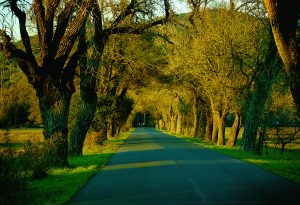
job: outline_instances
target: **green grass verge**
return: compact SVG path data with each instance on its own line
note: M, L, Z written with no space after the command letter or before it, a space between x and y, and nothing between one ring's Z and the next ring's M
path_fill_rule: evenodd
M103 146L94 147L92 150L85 150L83 157L70 157L69 162L70 166L67 168L57 168L53 169L49 176L42 180L38 180L30 181L26 190L20 193L17 193L15 197L13 202L8 204L36 205L45 205L52 204L58 205L65 204L87 181L93 176L100 171L103 166L108 162L110 158L124 142L126 138L130 135L130 132L123 132L119 138L115 139L111 139L105 142Z
M188 141L196 144L202 146L215 150L221 153L256 165L262 168L296 183L300 183L300 149L289 149L285 150L281 156L280 154L280 149L277 149L269 147L267 149L268 151L264 148L262 156L255 155L252 151L242 151L239 145L235 146L237 147L218 146L210 142L206 142L199 138L188 137L169 133L170 132L162 131L170 135L175 136L179 138L182 138Z

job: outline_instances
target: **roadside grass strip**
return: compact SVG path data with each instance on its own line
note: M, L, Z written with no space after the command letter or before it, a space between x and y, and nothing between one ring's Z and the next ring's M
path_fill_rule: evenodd
M79 191L81 187L83 187L89 179L101 170L108 162L110 158L124 142L129 136L131 132L123 132L117 139L110 139L101 146L95 146L90 149L84 149L83 157L69 157L69 167L63 168L54 168L49 175L49 176L41 180L33 180L29 182L26 190L15 194L11 201L4 202L4 204L36 205L46 205L50 204L61 205L69 201L71 197Z
M240 146L241 142L239 138L236 147L218 146L209 142L205 142L200 138L196 138L179 135L173 134L166 131L161 131L169 135L184 139L195 144L217 151L221 153L241 160L250 163L254 164L277 175L281 176L288 180L293 182L300 183L300 149L286 149L282 155L280 153L280 149L278 148L269 147L263 149L263 153L260 157L251 151L242 151Z

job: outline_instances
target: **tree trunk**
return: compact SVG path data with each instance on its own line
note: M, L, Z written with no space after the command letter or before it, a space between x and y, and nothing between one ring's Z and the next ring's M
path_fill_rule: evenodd
M207 141L212 141L213 125L213 117L211 111L212 110L207 109L206 112L206 124L205 139Z
M192 137L198 137L199 135L199 123L200 119L199 118L199 100L196 96L194 99L193 106L193 124L192 133Z
M114 117L112 117L111 122L111 126L109 127L111 127L110 131L110 135L111 137L115 137L117 130L117 125L115 121Z
M171 122L170 123L170 131L171 133L175 133L176 131L177 119L177 115L173 113L170 118Z
M296 34L298 26L298 17L300 8L298 0L291 0L287 1L279 0L264 0L265 5L267 10L271 25L273 34L277 49L284 64L286 72L289 78L290 88L297 110L299 117L300 115L300 61L299 46L299 42L297 42Z
M206 111L204 110L202 110L200 114L199 121L200 119L198 133L199 133L199 137L203 138L205 136L206 126L207 121L206 118Z
M236 143L239 133L241 126L241 120L242 122L241 114L238 112L236 112L235 115L235 119L231 128L231 129L226 146L228 146L232 147L236 145Z
M255 145L256 141L257 131L259 123L261 123L261 116L264 111L265 107L265 104L269 96L271 87L271 82L261 82L261 79L257 80L256 81L256 87L252 96L249 103L248 108L246 112L246 116L244 130L242 140L242 149L245 150L255 150Z
M167 131L170 131L171 129L171 118L168 114L167 116L166 123L166 127Z
M268 49L265 59L263 63L257 73L255 77L255 86L254 91L248 103L248 107L246 111L245 118L245 123L243 135L242 140L242 145L241 150L250 150L254 151L255 149L256 138L258 126L261 121L261 116L264 111L266 102L270 95L271 87L272 83L272 79L276 77L280 69L280 65L273 64L276 58L277 51L274 43L274 39L272 37L269 42Z
M182 134L182 115L183 114L179 113L177 118L176 133L177 134L179 135Z
M54 150L51 157L53 161L53 165L60 166L68 166L68 119L69 109L72 92L66 91L53 84L51 79L47 79L42 88L37 88L37 93L39 100L39 104L42 115L43 122L44 128L44 134L45 140L49 140L54 147L53 148Z
M119 137L121 131L121 127L122 126L118 125L116 131L116 136Z
M160 129L159 126L159 120L155 120L155 129Z
M158 129L162 130L164 128L163 121L161 118L158 122L159 124Z
M228 112L226 111L219 111L218 114L219 115L218 120L218 138L217 145L224 145L225 143L225 125L226 119Z
M95 85L96 81L95 77L90 76L89 72L81 71L80 88L81 99L81 103L80 107L79 114L76 119L76 122L72 130L70 137L70 151L71 155L77 156L81 156L85 138L90 126L93 119L97 104L97 96L95 90Z
M215 111L214 109L213 114L213 123L212 138L212 142L215 143L217 142L218 138L218 124L219 118L218 111Z
M98 72L98 65L91 66L87 67L87 60L86 55L80 59L80 91L81 103L78 116L77 115L76 122L71 132L70 139L70 154L74 156L81 156L85 138L95 114L96 110L97 102L97 96L95 86L96 88L96 76L97 75L93 74ZM87 50L85 31L85 25L83 31L79 38L80 49Z

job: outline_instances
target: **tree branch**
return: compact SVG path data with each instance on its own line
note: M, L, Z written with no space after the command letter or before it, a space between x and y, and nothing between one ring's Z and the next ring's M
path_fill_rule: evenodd
M55 33L53 39L53 44L52 52L55 56L60 45L60 42L64 35L70 19L71 15L73 12L75 8L75 2L73 1L69 1L66 5L64 9L58 16L58 20Z
M40 44L42 52L40 53L42 54L41 58L43 59L46 54L48 50L49 43L46 42L46 38L47 32L45 22L45 9L43 5L41 0L34 0L34 4L33 4L36 20L38 32Z
M131 0L131 1L123 11L115 20L112 24L111 27L112 28L114 28L122 21L128 16L134 12L133 10L137 3L137 1L135 0Z
M23 44L25 48L27 56L28 56L32 64L37 65L37 63L33 54L32 51L30 40L26 27L26 15L17 5L17 0L10 0L9 3L10 8L12 11L17 17L19 21L20 28L20 32Z
M56 63L58 63L59 67L63 67L60 65L64 65L73 46L79 34L84 23L89 10L91 5L91 0L85 0L81 5L80 9L78 10L75 18L67 27L65 33L60 42L59 46L58 51L56 54L55 59Z
M40 40L41 50L41 59L44 59L43 63L47 64L50 59L51 61L51 58L49 58L49 53L52 46L52 41L54 28L53 23L55 12L61 0L48 0L46 3L45 8L43 5L42 0L35 0L34 3L34 8L36 19Z
M146 23L140 25L132 26L115 27L111 27L103 30L104 33L113 34L123 33L140 34L145 30L151 27L162 24L166 23L169 20L171 12L170 8L170 4L168 0L164 0L164 3L165 17L158 20ZM125 10L124 13L129 12L127 9L129 7L131 3L136 2L132 0L131 2Z
M96 46L98 52L101 53L103 52L105 44L108 39L109 33L104 31L103 28L102 18L102 14L97 3L95 0L94 5L92 10L94 18L94 22L95 32L94 39Z
M1 30L0 31L1 38L2 40L0 46L0 50L3 51L7 59L12 59L12 58L16 59L18 64L21 69L26 75L28 78L30 83L34 84L34 79L37 77L36 68L37 65L33 63L29 55L20 49L19 49L11 42L11 38L7 35L5 31Z
M77 49L74 54L70 57L70 59L65 67L63 71L62 78L60 78L64 81L63 85L66 85L68 90L75 91L74 84L73 86L73 81L75 74L75 70L78 64L79 59L82 58L85 58L86 57L82 55L86 52L87 46L86 42L85 29L86 19L85 22L82 28L82 30L79 36L79 42L77 48ZM84 59L85 63L86 65L86 60ZM85 68L86 66L87 65L82 66Z

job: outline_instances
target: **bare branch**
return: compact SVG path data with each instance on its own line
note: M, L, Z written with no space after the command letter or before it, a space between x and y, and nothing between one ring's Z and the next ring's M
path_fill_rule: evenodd
M30 82L33 83L33 79L36 74L36 66L35 62L32 62L31 57L26 53L20 49L19 49L11 42L11 38L7 35L5 31L1 30L0 31L1 38L2 40L0 46L0 50L3 51L6 57L6 58L10 59L14 58L17 60L18 64L21 69L27 76Z
M65 63L72 48L79 34L84 23L89 10L91 5L91 0L85 0L81 5L80 9L77 12L77 14L75 18L67 27L65 33L60 42L57 54L56 53L55 59L58 64L61 65L65 64Z
M131 1L127 6L121 13L114 21L111 27L112 28L114 28L122 21L128 16L134 12L134 10L133 12L135 5L136 7L137 1L135 0L131 0Z
M60 45L60 42L64 35L70 19L71 15L73 12L75 8L75 2L73 1L69 1L65 6L63 10L58 16L58 20L57 25L53 39L53 45L52 52L55 54L57 51Z
M30 58L32 64L37 64L33 54L32 51L30 40L26 27L26 15L17 5L17 0L10 0L9 3L10 8L17 17L19 21L20 28L20 32L23 44L25 48L27 56Z
M34 0L34 4L33 4L35 16L36 18L37 25L39 37L42 52L42 56L48 49L49 43L47 44L46 40L47 30L46 32L45 19L45 9L43 5L41 0ZM43 55L42 58L44 57Z

